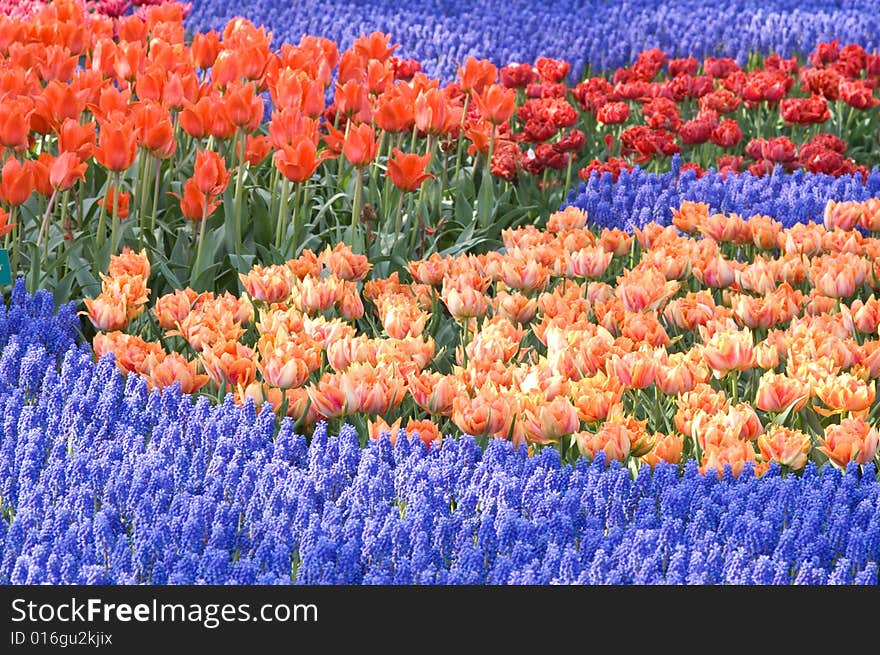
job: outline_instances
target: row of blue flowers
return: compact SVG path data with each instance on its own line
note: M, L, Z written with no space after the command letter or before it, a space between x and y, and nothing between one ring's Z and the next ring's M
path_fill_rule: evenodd
M449 438L433 449L401 437L393 449L387 437L362 449L351 426L331 436L322 423L310 438L294 434L289 420L277 426L273 414L228 401L218 405L171 390L149 393L142 379L122 377L109 356L96 363L87 346L76 346L77 317L69 304L53 317L51 296L43 292L29 298L19 281L0 322L0 583L416 583L877 584L880 553L880 484L873 466L845 471L809 466L802 476L783 476L777 468L757 480L748 469L739 478L704 476L692 465L644 468L634 480L627 469L601 459L562 465L555 450L545 449L533 457L498 440L483 451L471 437Z
M345 49L361 34L377 30L390 33L401 46L400 55L421 60L426 72L450 81L455 75L458 63L469 55L488 58L499 64L535 61L540 55L570 60L575 77L589 64L593 70L607 71L631 63L639 51L657 46L674 56L731 56L744 63L751 52L808 55L820 42L838 38L843 43L858 43L870 51L880 45L880 14L865 5L844 0L687 0L560 0L548 3L514 0L500 4L491 0L414 0L404 3L385 0L299 0L280 7L278 0L194 0L188 23L192 28L221 30L229 19L242 15L258 25L269 25L277 43L298 41L304 33L334 38Z
M592 222L601 227L615 227L630 230L634 227L642 228L651 220L667 226L672 221L672 208L677 208L686 200L709 203L711 212L736 213L746 217L757 214L769 215L789 227L795 223L822 222L824 210L828 200L862 201L872 197L880 197L880 169L875 168L864 179L860 174L836 176L799 171L789 174L778 168L773 174L759 177L748 174L722 174L712 170L699 179L694 171L680 171L681 159L675 154L670 171L658 174L650 173L636 166L631 172L623 171L615 182L610 173L593 173L588 181L580 184L577 190L571 190L564 206L573 205L587 211Z

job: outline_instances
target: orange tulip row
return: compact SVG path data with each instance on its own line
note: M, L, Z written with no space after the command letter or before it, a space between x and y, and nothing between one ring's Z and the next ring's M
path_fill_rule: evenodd
M101 296L86 300L88 317L101 332L94 342L97 355L112 351L121 370L145 376L152 388L179 382L185 392L229 390L240 403L250 398L305 423L369 416L371 437L400 426L430 442L440 438L444 425L483 438L508 438L518 445L566 444L591 457L603 450L609 458L652 463L698 457L703 471L730 466L737 475L749 461L762 473L772 460L798 470L811 458L843 467L851 460L863 464L877 456L875 379L880 376L880 299L880 240L854 228L876 229L880 215L880 201L828 203L824 223L785 228L770 217L711 214L706 204L687 202L674 213L676 226L651 225L630 235L618 230L590 231L585 212L571 207L552 215L545 232L530 226L504 232L504 252L410 261L410 284L397 276L369 280L370 261L341 244L318 255L309 250L282 265L258 266L240 278L247 293L241 297L181 290L158 298L150 316L144 314L150 268L144 253L114 256ZM462 333L448 374L441 372L445 353L435 351L442 323L457 322ZM120 330L148 324L150 320L192 358Z

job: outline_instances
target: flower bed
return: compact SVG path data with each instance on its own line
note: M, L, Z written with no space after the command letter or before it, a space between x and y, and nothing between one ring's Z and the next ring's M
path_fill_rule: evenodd
M71 348L60 362L41 345L5 349L0 363L3 434L0 443L0 583L105 584L255 583L618 584L877 584L880 549L880 486L872 466L817 470L811 463L802 475L782 475L775 465L759 480L747 470L737 478L702 476L692 464L683 470L662 463L632 478L630 472L600 455L592 464L562 465L555 449L533 457L503 441L493 441L484 452L472 438L450 439L428 450L421 442L399 438L393 448L387 436L364 450L350 425L331 437L320 424L310 439L295 435L289 418L277 429L273 415L228 401L215 407L205 398L196 403L175 389L148 393L146 383L133 375L125 382L109 358L96 365L88 353Z
M339 18L359 7L329 3L278 16L276 36L308 19L310 34L286 44L243 18L215 23L220 32L184 31L187 4L148 2L107 2L64 1L0 7L16 18L0 17L0 226L17 280L0 322L0 583L877 583L880 536L876 378L880 377L880 171L876 170L879 59L872 14L826 3L808 15L781 0L759 8L800 28L760 33L729 18L751 2L667 3L662 30L637 27L657 19L655 2L513 4L525 21L540 12L553 48L512 24L490 23L493 46L485 53L469 21L474 7L445 2L450 15L434 23L420 4L371 3L382 32ZM198 2L186 25L203 28L232 6ZM570 39L572 9L590 5L592 26ZM438 31L443 51L422 33L410 10ZM698 15L706 29L678 33ZM586 56L594 72L580 79Z

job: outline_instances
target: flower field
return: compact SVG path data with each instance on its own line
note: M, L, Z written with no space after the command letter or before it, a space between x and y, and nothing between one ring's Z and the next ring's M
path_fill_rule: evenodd
M297 3L297 11L278 12L278 2L61 2L0 3L0 230L12 277L0 310L0 582L8 584L877 584L880 553L880 404L875 387L880 371L880 17L839 2L579 2L510 4L519 21L474 26L474 12L498 12L486 3ZM523 40L520 21L543 25Z

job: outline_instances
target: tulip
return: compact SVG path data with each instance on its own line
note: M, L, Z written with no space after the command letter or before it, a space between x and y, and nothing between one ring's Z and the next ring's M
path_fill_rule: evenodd
M430 153L423 156L413 153L405 153L394 147L393 155L388 161L386 175L395 186L405 192L412 192L418 189L425 180L435 177L425 171L431 159Z
M758 437L758 444L762 458L766 461L775 461L794 470L800 470L806 465L812 445L810 436L800 431L777 425L773 425L766 433Z
M375 158L378 152L378 146L373 128L368 124L361 124L350 128L343 144L343 153L348 161L357 168L361 168L371 163Z
M31 166L20 162L15 157L10 157L4 162L0 176L0 197L6 204L18 206L25 203L34 191L34 178Z
M148 358L147 367L148 373L146 377L150 388L165 388L179 382L182 393L194 394L210 380L208 375L198 373L198 362L188 360L181 354L174 352L164 355L161 359L157 357Z
M50 169L50 182L54 189L63 191L69 189L78 180L85 180L85 175L87 168L87 163L81 162L76 152L62 152L54 161Z
M207 196L218 196L225 190L231 174L226 170L225 160L213 150L197 151L193 178L199 191Z
M115 118L106 120L100 124L98 141L99 145L94 152L95 159L108 170L119 173L124 171L131 167L136 157L137 147L137 131L132 129L130 125L122 119Z
M111 186L108 189L104 197L99 199L98 203L105 211L112 212L114 207L114 201L116 204L117 214L118 220L123 220L129 216L131 194L128 192L121 192L117 194L115 188Z
M877 453L880 434L876 429L862 419L858 418L845 418L838 424L825 427L824 436L819 438L819 451L825 454L833 465L844 470L849 462L854 461L859 464L863 465L873 460Z
M499 84L493 84L486 87L482 93L474 93L473 97L476 105L484 118L496 126L507 122L515 110L516 92Z

